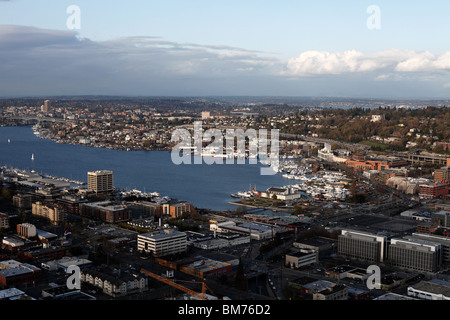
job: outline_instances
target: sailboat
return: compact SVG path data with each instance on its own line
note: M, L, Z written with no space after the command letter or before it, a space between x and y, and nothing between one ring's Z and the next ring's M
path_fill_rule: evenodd
M11 142L9 138L8 140L8 144Z
M35 158L34 159L34 154L32 154L31 159L33 162Z

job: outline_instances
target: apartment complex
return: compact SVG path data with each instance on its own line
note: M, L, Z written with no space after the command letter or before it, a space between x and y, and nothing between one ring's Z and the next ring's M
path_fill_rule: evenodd
M80 209L80 215L84 217L93 219L98 220L109 223L116 223L129 221L131 218L131 211L126 205L122 204L116 204L110 201L101 201L103 202L85 203L81 204Z
M92 190L97 193L105 193L110 192L114 190L113 181L113 172L108 170L101 170L97 171L94 171L88 172L88 189Z
M183 253L187 250L187 237L186 233L177 231L172 229L165 229L149 233L139 234L137 238L137 247L138 251L142 252L151 252L156 257L174 254Z
M39 201L37 202L32 204L32 214L38 216L46 218L50 220L52 224L56 225L65 221L66 221L66 212L60 207L54 204L45 204Z
M26 210L27 209L31 209L32 207L32 196L28 194L18 194L13 196L13 205L17 208Z
M174 204L164 204L162 207L163 214L169 215L173 218L179 218L185 213L195 213L196 211L194 206L190 204L186 203L176 203Z
M105 266L97 267L83 268L80 276L82 282L88 283L102 290L103 293L113 297L121 297L131 293L142 292L148 290L148 278L141 274L133 273L123 270L114 270Z

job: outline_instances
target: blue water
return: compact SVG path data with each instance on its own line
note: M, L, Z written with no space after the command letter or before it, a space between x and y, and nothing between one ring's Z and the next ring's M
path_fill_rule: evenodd
M261 164L226 164L174 165L171 159L171 153L166 151L124 151L96 148L77 145L62 144L40 138L34 135L31 127L0 127L0 165L22 169L34 170L39 173L52 175L87 182L87 171L100 170L112 170L114 174L114 186L123 189L136 189L147 192L158 192L163 196L167 196L192 203L195 207L219 210L236 209L236 206L227 203L233 200L229 194L250 189L250 184L260 190L265 190L271 186L280 186L287 185L288 181L280 174L269 176L260 175ZM33 153L36 160L30 160Z

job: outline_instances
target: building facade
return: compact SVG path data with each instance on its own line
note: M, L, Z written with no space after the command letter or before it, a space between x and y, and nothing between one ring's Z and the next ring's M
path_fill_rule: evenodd
M109 223L116 223L129 221L131 218L131 211L126 205L122 204L115 204L110 201L104 201L100 202L88 203L81 204L80 209L80 215L84 217L103 221Z
M108 170L101 170L97 171L94 171L88 172L88 189L92 190L97 193L106 193L110 192L114 190L113 181L113 172Z
M0 212L0 229L8 229L10 227L9 222L9 216L7 214L3 213Z
M340 235L338 237L338 254L347 257L370 262L383 262L386 256L387 243L387 239L385 236L381 236L364 232L349 230L342 230Z
M417 239L391 239L388 256L389 264L393 266L416 271L423 272L436 272L441 267L442 261L442 246L438 243Z
M27 223L21 223L23 224L19 224L15 227L17 228L17 233L21 236L26 237L24 238L29 238L33 237L37 235L37 231L35 226L33 224Z
M304 266L313 265L317 263L318 263L319 259L318 258L318 252L314 250L310 249L301 249L297 252L293 252L293 253L286 254L285 261L285 265L295 268L300 268Z
M137 247L138 251L143 252L150 252L156 257L158 257L186 252L187 248L187 237L186 233L171 229L165 229L149 233L139 234L137 238Z
M423 199L433 199L435 198L447 196L449 193L449 183L439 183L435 182L433 183L421 184L419 187L419 197Z
M32 204L32 214L38 216L46 218L50 220L52 224L57 225L66 221L66 215L67 217L65 210L62 208L54 204L45 204L39 201L37 202Z

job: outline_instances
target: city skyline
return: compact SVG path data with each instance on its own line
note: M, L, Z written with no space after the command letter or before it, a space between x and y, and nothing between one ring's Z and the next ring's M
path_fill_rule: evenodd
M329 96L342 97L436 99L450 97L450 52L444 40L450 29L445 22L446 12L450 5L434 0L433 5L400 1L394 4L386 1L349 1L342 3L327 1L315 4L300 1L260 2L255 1L218 3L199 1L190 4L180 1L159 3L148 1L135 1L133 5L123 2L109 3L105 1L17 1L0 1L0 40L2 65L0 69L0 97L60 95L221 96Z

